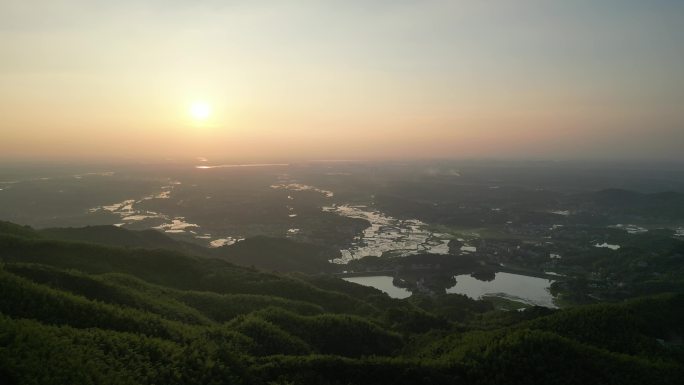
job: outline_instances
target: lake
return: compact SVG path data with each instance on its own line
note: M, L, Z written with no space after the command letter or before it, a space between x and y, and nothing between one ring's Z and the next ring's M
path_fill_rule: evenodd
M463 294L474 299L479 299L485 295L505 298L528 304L554 308L558 307L553 302L554 298L548 290L553 280L503 272L497 272L493 281L481 281L466 274L455 276L456 285L447 289L447 293ZM391 297L400 299L409 297L412 293L406 289L393 286L393 278L389 276L360 276L342 278L347 281L376 288L386 293Z
M550 286L553 281L547 279L503 272L497 272L493 281L481 281L466 274L455 276L456 281L456 285L447 289L447 293L452 293L463 294L474 299L478 299L485 295L489 295L498 296L530 304L554 308L556 307L553 301L553 297L549 291Z

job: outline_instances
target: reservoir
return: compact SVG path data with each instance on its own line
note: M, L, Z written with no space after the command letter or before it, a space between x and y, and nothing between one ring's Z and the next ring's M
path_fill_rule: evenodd
M478 299L485 295L502 297L533 305L543 306L553 308L557 308L553 301L553 297L549 291L549 287L553 281L547 279L503 272L497 272L493 280L489 281L482 281L466 274L455 276L456 281L456 285L447 289L447 293L454 293L463 294L474 299Z
M498 272L492 281L481 281L467 274L455 276L456 284L446 289L447 293L462 294L474 299L479 299L485 296L496 296L528 304L554 308L558 307L554 304L554 298L549 291L552 280L524 275ZM376 288L386 293L391 297L400 299L409 297L412 293L406 289L394 286L392 276L361 276L359 277L349 277L341 278L346 281Z

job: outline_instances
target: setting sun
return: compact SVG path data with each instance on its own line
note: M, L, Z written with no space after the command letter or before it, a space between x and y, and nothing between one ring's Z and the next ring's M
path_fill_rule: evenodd
M194 119L199 120L206 120L211 115L212 111L211 107L208 103L201 101L196 101L191 104L190 109L190 114Z
M0 0L0 384L165 383L169 385L368 384L677 384L684 385L684 12L684 0L487 0L370 1L366 0L202 0Z

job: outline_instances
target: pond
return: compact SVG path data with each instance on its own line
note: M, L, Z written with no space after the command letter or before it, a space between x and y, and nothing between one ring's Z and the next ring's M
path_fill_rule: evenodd
M349 277L341 278L346 281L376 288L384 292L393 298L403 299L409 297L412 293L406 289L397 287L393 285L393 278L389 276L361 276L359 277Z

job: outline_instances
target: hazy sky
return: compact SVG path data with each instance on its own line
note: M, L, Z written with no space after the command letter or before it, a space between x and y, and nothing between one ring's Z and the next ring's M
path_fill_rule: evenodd
M0 0L0 157L68 157L177 158L203 156L238 159L452 157L480 157L684 159L684 0L558 1L380 1L287 1L117 0L61 1ZM212 115L205 121L194 120L187 110L198 99L211 105Z

